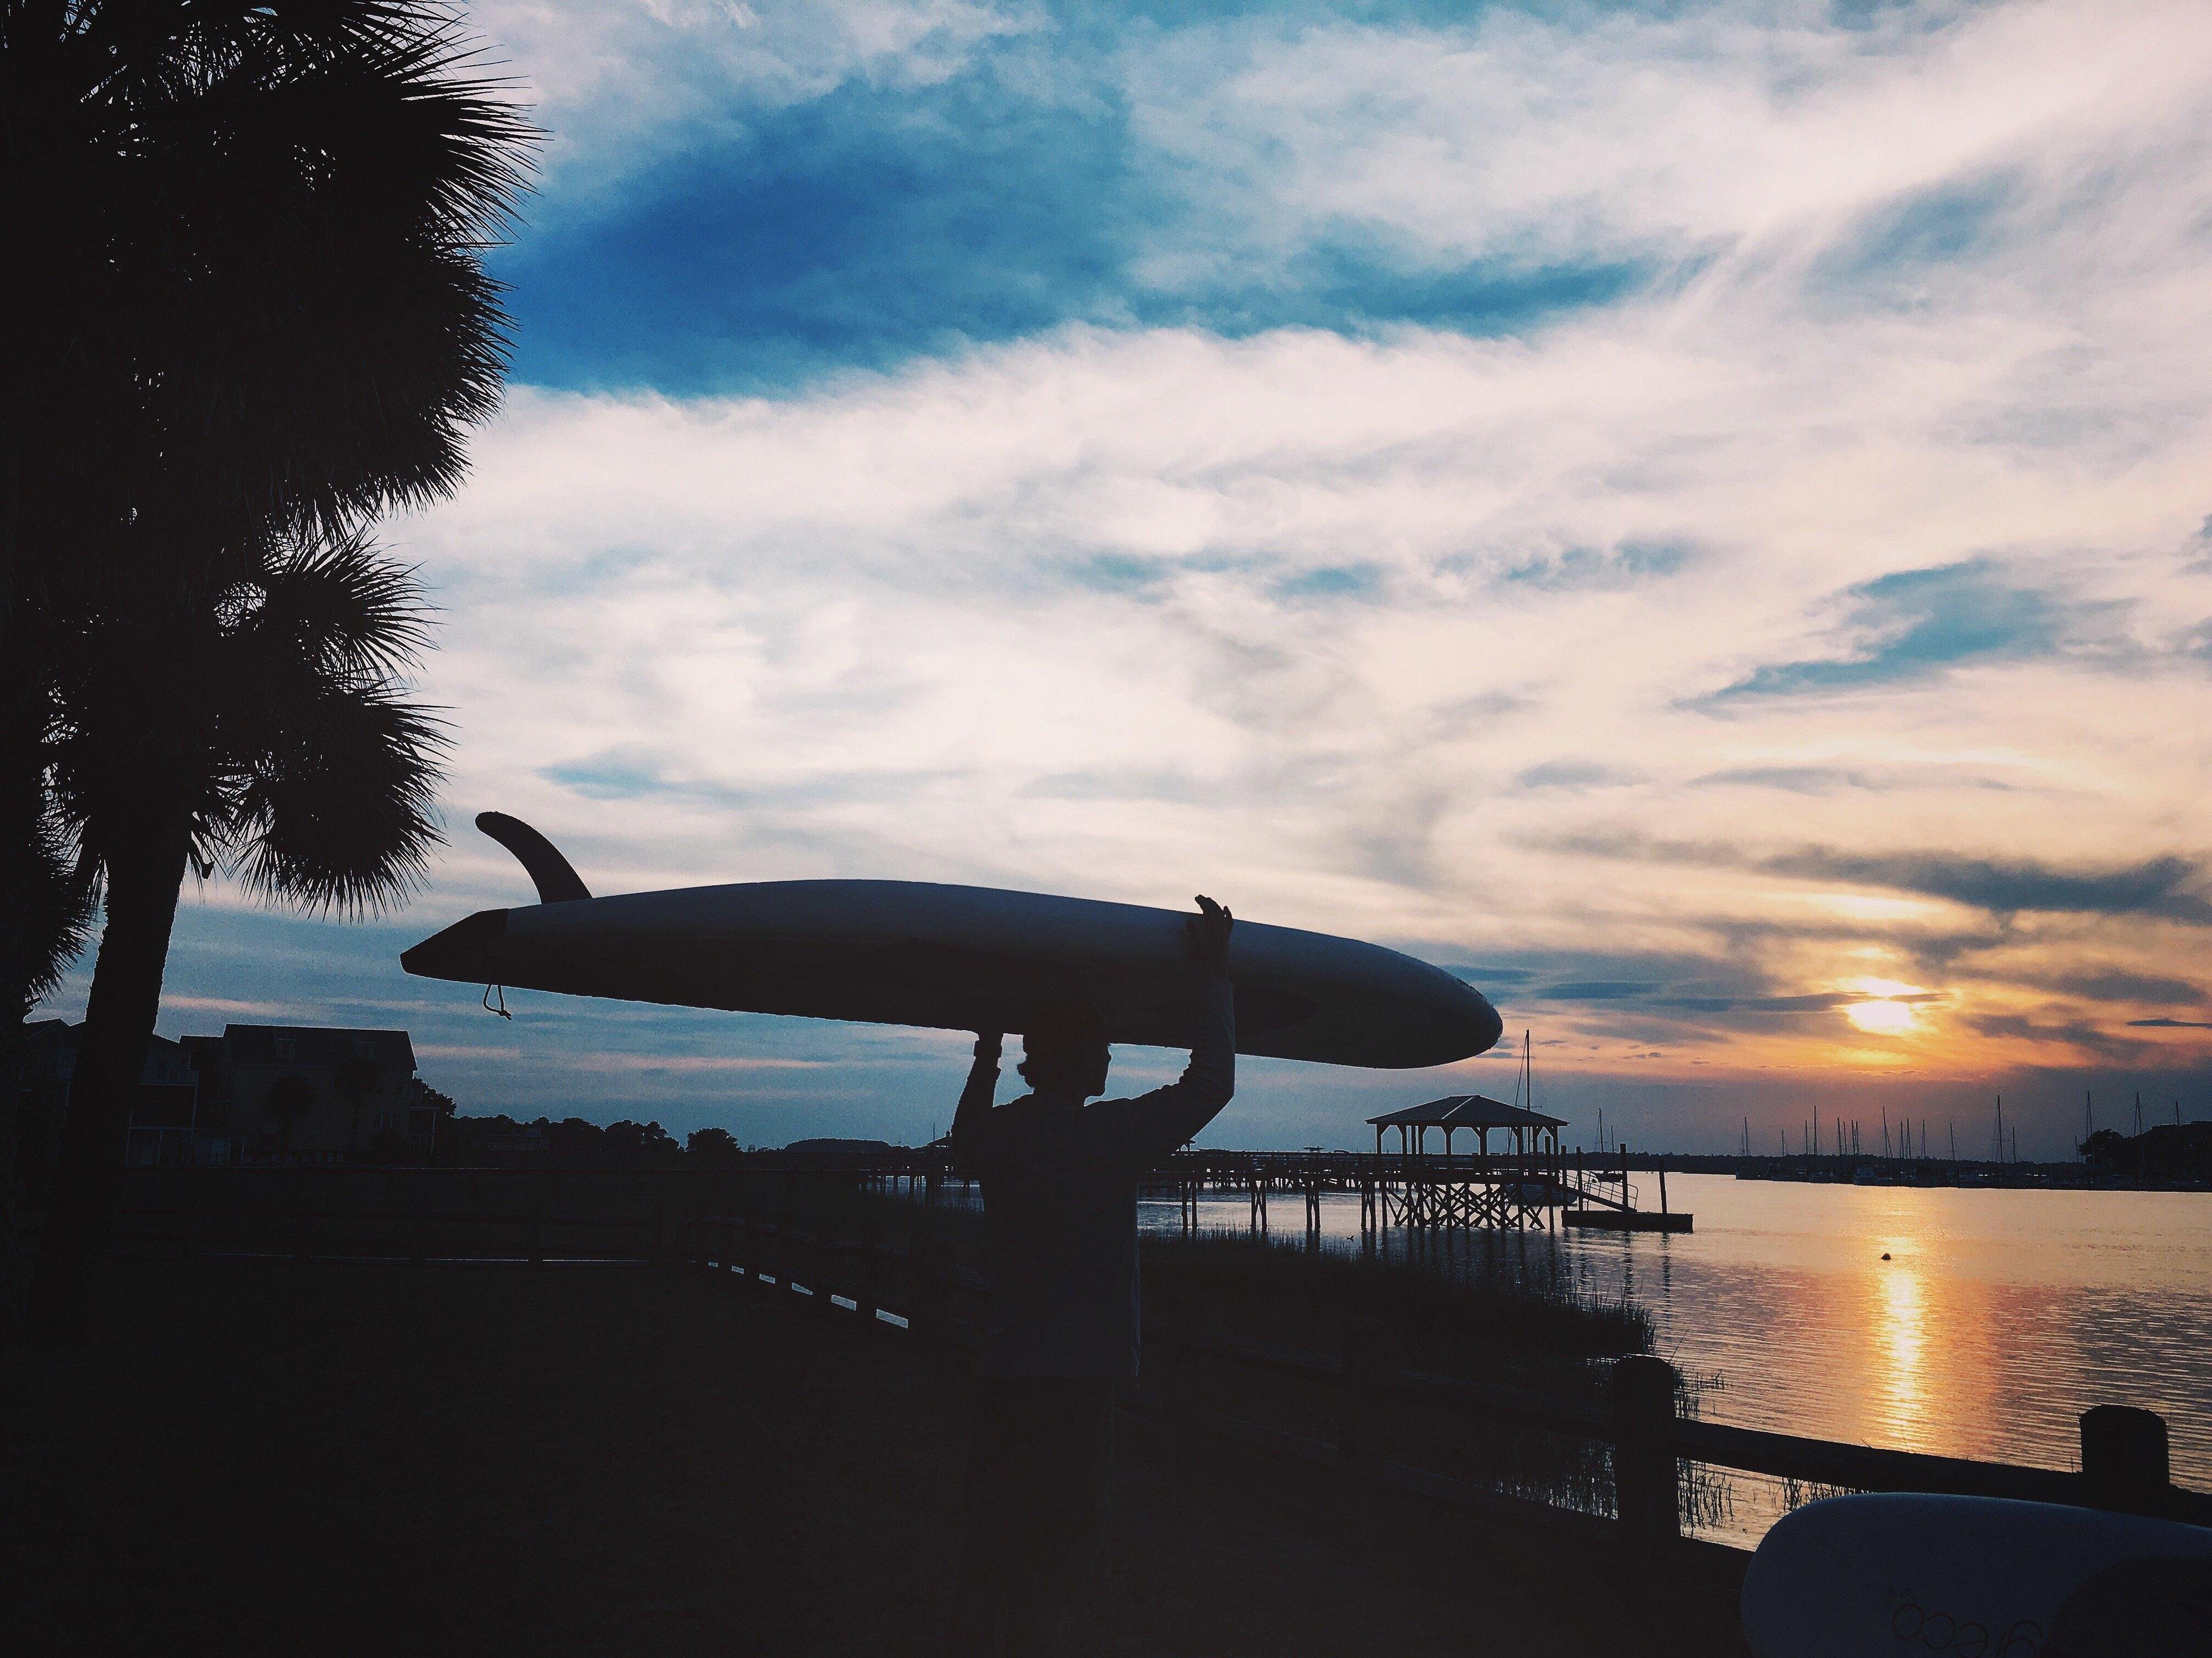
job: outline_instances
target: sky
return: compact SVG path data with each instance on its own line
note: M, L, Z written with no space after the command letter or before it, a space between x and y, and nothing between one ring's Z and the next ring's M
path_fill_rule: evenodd
M1644 1147L1795 1149L1807 1120L1917 1118L1983 1151L2000 1090L2026 1156L2065 1154L2082 1126L2212 1114L2212 47L2197 3L988 4L957 0L482 0L466 16L548 137L520 233L491 258L515 318L513 386L452 501L383 526L441 610L419 688L453 722L447 847L409 906L363 925L264 911L219 880L186 895L161 1029L273 1020L407 1027L427 1078L471 1109L722 1126L750 1145L822 1133L911 1139L947 1122L965 1064L961 1036L509 994L502 1022L469 988L405 978L398 950L471 910L530 901L526 878L469 820L497 807L544 829L598 893L749 878L872 877L973 883L1177 907L1205 890L1248 917L1381 941L1462 974L1532 1039L1537 1104ZM1210 1145L1360 1145L1364 1116L1449 1092L1512 1093L1504 1054L1404 1074L1250 1061ZM1125 1049L1118 1079L1164 1081L1179 1055ZM76 1017L82 969L48 1010Z

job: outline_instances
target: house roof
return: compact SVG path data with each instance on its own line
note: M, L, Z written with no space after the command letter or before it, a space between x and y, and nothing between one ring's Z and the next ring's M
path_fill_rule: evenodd
M406 1031L234 1024L227 1024L223 1040L231 1063L337 1066L358 1056L369 1059L380 1066L403 1069L410 1075L416 1067L410 1035ZM278 1042L289 1042L289 1051L279 1053Z
M27 1022L22 1027L27 1050L58 1052L74 1054L82 1048L84 1024L58 1018ZM157 1033L149 1033L149 1063L158 1063L163 1055L185 1052L183 1042L162 1037Z
M1370 1127L1433 1126L1453 1129L1462 1128L1564 1127L1566 1121L1475 1095L1444 1097L1367 1120Z

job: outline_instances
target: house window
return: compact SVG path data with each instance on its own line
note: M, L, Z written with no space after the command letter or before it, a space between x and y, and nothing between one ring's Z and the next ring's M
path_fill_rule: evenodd
M280 1036L274 1039L275 1057L280 1060L289 1060L296 1058L296 1039L289 1036Z
M352 1040L354 1056L360 1059L373 1059L374 1054L374 1043L372 1038L363 1035L356 1035Z

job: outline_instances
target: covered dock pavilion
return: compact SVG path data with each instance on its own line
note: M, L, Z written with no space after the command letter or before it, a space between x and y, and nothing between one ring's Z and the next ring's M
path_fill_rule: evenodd
M1413 1157L1425 1153L1425 1134L1431 1127L1443 1130L1445 1157L1451 1157L1453 1135L1463 1129L1476 1133L1480 1153L1488 1156L1487 1135L1493 1130L1511 1133L1514 1154L1559 1155L1559 1132L1565 1121L1477 1095L1448 1096L1366 1120L1375 1128L1376 1153L1382 1153L1384 1131L1394 1127L1400 1131L1401 1152Z

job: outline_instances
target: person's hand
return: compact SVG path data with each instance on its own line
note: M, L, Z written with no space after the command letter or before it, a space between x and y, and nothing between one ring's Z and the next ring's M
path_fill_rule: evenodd
M1003 1033L977 1031L973 1055L978 1061L988 1060L995 1063L1002 1057Z
M1209 897L1200 896L1195 900L1201 912L1186 921L1186 945L1193 961L1210 975L1225 973L1233 920L1232 913Z

